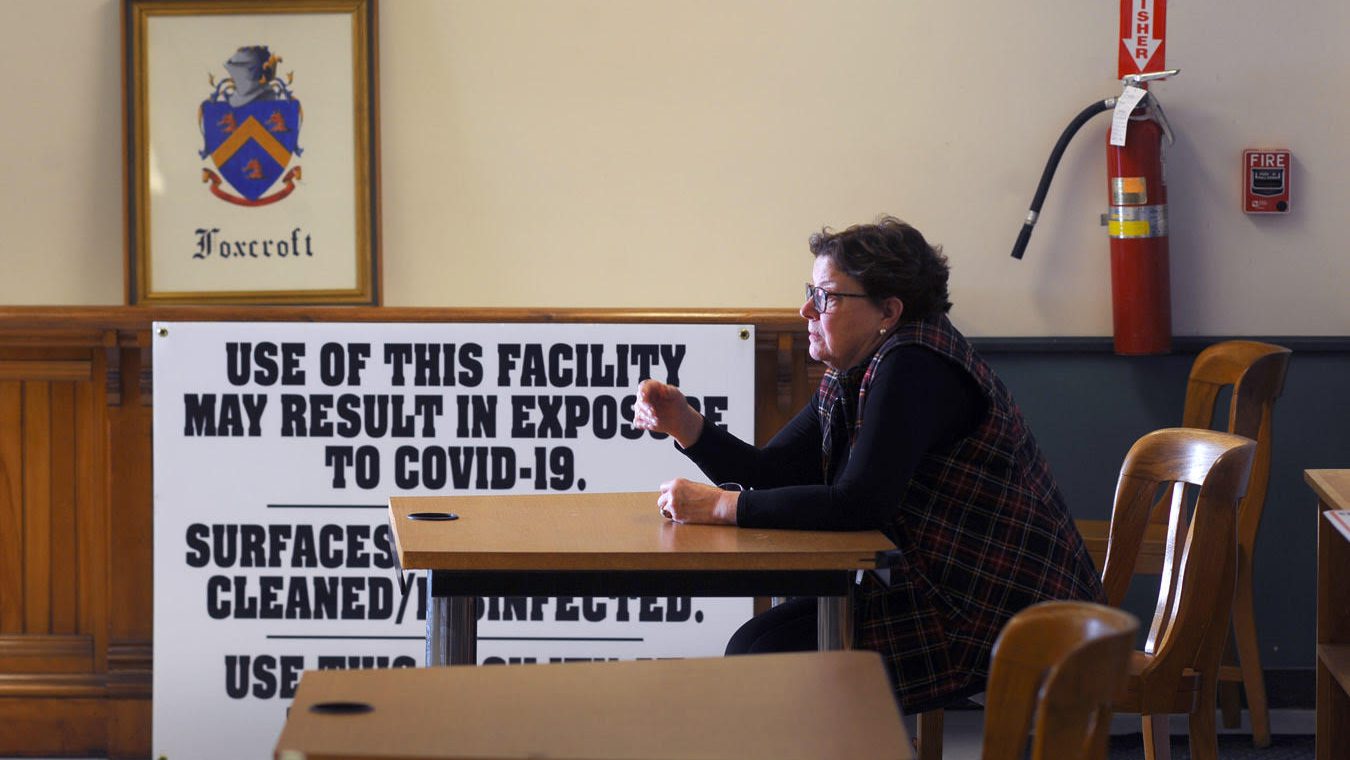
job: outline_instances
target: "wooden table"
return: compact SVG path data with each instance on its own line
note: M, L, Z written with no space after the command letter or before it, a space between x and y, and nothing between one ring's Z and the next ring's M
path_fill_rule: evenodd
M855 651L673 660L415 669L306 671L273 754L277 760L349 760L392 757L403 760L551 758L570 759L801 759L910 758L910 746L879 654ZM368 711L319 712L314 707L336 703L370 707Z
M1305 470L1305 480L1318 496L1317 593L1316 758L1324 760L1343 756L1350 743L1350 541L1336 529L1325 513L1329 510L1350 510L1350 469L1344 470Z
M851 598L856 571L884 567L896 547L879 531L848 532L747 529L725 526L675 524L659 516L654 493L394 497L390 498L390 520L401 569L428 571L427 665L475 663L477 634L474 604L477 596L818 596L820 649L845 649L852 639ZM447 513L458 516L453 520L414 520L409 515Z

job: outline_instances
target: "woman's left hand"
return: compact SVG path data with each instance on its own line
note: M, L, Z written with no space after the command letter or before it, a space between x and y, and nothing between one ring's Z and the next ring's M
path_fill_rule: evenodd
M709 485L678 478L661 484L657 507L665 517L679 523L736 524L737 504L741 492L725 490Z

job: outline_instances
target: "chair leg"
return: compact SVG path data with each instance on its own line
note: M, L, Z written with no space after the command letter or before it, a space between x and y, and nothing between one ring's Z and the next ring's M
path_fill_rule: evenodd
M1197 708L1190 714L1189 725L1189 743L1191 760L1218 760L1216 711L1211 701L1206 705L1206 700L1201 699Z
M918 745L917 760L941 760L943 749L944 727L944 709L936 708L919 714L917 737Z
M1218 704L1221 722L1224 728L1229 729L1239 728L1241 724L1241 694L1239 682L1222 681L1218 686Z
M1256 633L1251 573L1249 562L1245 573L1240 570L1233 610L1233 631L1243 684L1247 699L1254 747L1263 748L1271 743L1268 705Z
M1218 704L1221 713L1222 725L1228 729L1240 728L1241 714L1240 670L1233 637L1229 637L1225 648L1218 686Z
M1164 714L1160 715L1141 715L1142 721L1143 745L1145 753L1145 760L1171 760L1170 749L1170 738L1169 715Z

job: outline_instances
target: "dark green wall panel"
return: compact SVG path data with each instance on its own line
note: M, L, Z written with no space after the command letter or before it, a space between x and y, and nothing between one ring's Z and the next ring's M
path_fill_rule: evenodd
M1004 343L980 346L983 354L1013 392L1049 460L1076 518L1107 519L1120 463L1133 441L1150 430L1179 424L1193 350L1160 357L1119 357L1104 351L1022 348ZM1316 499L1303 481L1304 469L1350 468L1350 352L1335 350L1304 350L1294 347L1284 393L1275 408L1271 480L1255 556L1256 604L1263 665L1266 669L1311 668L1314 664ZM1126 604L1146 622L1153 609L1137 587Z

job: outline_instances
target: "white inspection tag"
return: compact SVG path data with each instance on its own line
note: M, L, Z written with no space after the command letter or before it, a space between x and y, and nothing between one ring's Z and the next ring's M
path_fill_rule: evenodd
M1109 143L1114 146L1124 146L1126 139L1126 129L1129 117L1140 101L1146 94L1146 90L1132 85L1127 85L1122 94L1117 100L1113 115Z

